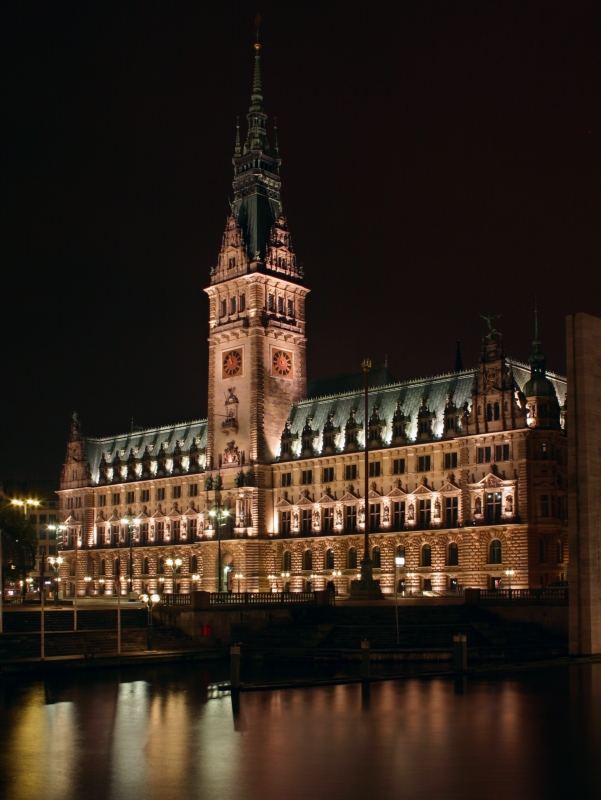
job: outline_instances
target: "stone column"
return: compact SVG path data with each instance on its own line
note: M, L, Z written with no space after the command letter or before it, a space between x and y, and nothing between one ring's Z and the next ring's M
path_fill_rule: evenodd
M601 318L582 313L567 316L566 325L567 332L568 476L569 559L568 573L570 598L569 619L569 639L570 653L574 655L601 653L601 491L601 383Z

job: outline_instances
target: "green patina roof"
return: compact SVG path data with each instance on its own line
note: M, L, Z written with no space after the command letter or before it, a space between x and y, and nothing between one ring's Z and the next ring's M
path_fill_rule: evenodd
M118 451L123 461L127 459L132 448L137 457L141 457L147 445L152 457L155 459L162 443L168 457L172 456L176 443L179 441L183 454L187 453L195 438L199 449L206 448L207 430L207 419L193 421L135 431L115 436L98 438L85 437L85 444L86 455L90 468L93 482L97 482L99 475L99 464L103 452L107 461L110 462Z

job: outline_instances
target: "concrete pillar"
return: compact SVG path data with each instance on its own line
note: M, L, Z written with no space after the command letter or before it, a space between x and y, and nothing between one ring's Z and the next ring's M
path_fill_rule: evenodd
M568 316L566 321L568 374L567 381L569 562L568 572L569 588L569 648L572 655L601 654L601 493L599 489L601 485L601 319L581 312Z

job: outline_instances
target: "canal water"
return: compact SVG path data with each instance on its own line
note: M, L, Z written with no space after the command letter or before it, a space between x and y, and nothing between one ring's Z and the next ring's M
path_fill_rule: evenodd
M243 693L237 703L218 685L219 669L192 665L69 674L60 679L23 681L4 677L0 683L0 797L4 800L171 800L182 798L245 800L347 799L468 800L567 798L601 799L601 663L456 681L442 677L382 682L365 691L358 684Z

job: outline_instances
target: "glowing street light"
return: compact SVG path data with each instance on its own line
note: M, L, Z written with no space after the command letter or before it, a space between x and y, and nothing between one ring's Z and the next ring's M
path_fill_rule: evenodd
M31 498L11 498L10 504L14 506L22 509L25 517L27 517L29 508L34 507L38 507L41 505L41 501L37 499Z
M64 560L60 555L58 556L51 556L47 558L48 563L54 572L55 589L54 594L54 600L56 604L58 602L59 588L59 584L60 580L59 575L60 567ZM53 526L54 529L57 526Z
M180 557L172 558L170 557L165 560L166 565L170 567L172 571L172 593L177 595L177 573L181 567L183 563L182 559Z
M398 569L404 567L405 563L405 556L396 555L395 558L395 609L396 631L396 637L397 647L400 643L399 628L398 603Z
M148 613L147 640L147 649L151 650L152 638L152 627L153 623L152 614L152 608L160 602L161 598L159 594L155 593L142 593L139 598L140 602L146 605Z
M221 544L220 527L224 524L222 520L226 520L230 515L228 508L222 509L218 502L217 506L209 511L209 516L215 521L215 525L217 537L218 551L218 591L222 592L223 589L221 557Z
M237 587L238 595L240 592L240 582L244 577L243 573L239 572L234 573L234 577L237 581Z

